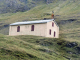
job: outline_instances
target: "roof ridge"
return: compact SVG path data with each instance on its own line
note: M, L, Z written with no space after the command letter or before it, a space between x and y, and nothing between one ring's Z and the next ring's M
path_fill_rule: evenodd
M51 21L55 19L50 19L48 20L38 20L32 21L20 22L16 22L9 25L17 25L26 24L30 24L41 23L46 23Z

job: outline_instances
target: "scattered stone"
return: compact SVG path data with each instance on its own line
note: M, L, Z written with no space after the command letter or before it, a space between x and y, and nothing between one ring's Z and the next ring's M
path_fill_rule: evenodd
M4 24L4 27L8 27L9 25L10 24L6 24L5 26Z
M65 41L61 41L56 44L61 45L64 43L65 43Z
M54 44L52 42L42 41L44 42L39 43L44 46L49 46Z
M36 43L39 43L41 41L36 41Z
M66 46L67 47L71 48L76 46L79 45L75 42L69 42L71 43L67 43Z
M69 19L67 20L61 20L60 24L72 23L72 22L78 20L76 19Z
M73 54L71 51L67 51L67 53L72 54Z
M80 53L80 47L76 47L76 49L78 52L79 55Z

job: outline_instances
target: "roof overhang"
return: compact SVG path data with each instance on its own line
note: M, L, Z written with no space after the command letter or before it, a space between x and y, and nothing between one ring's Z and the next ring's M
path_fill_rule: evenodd
M23 25L30 24L34 24L45 23L52 21L54 21L54 19L51 19L47 20L40 20L32 21L20 22L16 22L9 25Z

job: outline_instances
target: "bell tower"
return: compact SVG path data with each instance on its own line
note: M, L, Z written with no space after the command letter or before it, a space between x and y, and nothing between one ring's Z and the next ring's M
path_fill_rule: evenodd
M54 19L54 11L52 11L51 19Z

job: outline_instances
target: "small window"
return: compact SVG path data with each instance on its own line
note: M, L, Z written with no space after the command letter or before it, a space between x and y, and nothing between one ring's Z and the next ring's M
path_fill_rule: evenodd
M52 21L52 27L54 27L54 23Z
M31 26L31 31L34 31L34 25Z
M50 28L49 33L51 36L51 30Z
M17 32L20 32L20 26L17 27Z
M56 32L54 30L54 38L56 36Z

